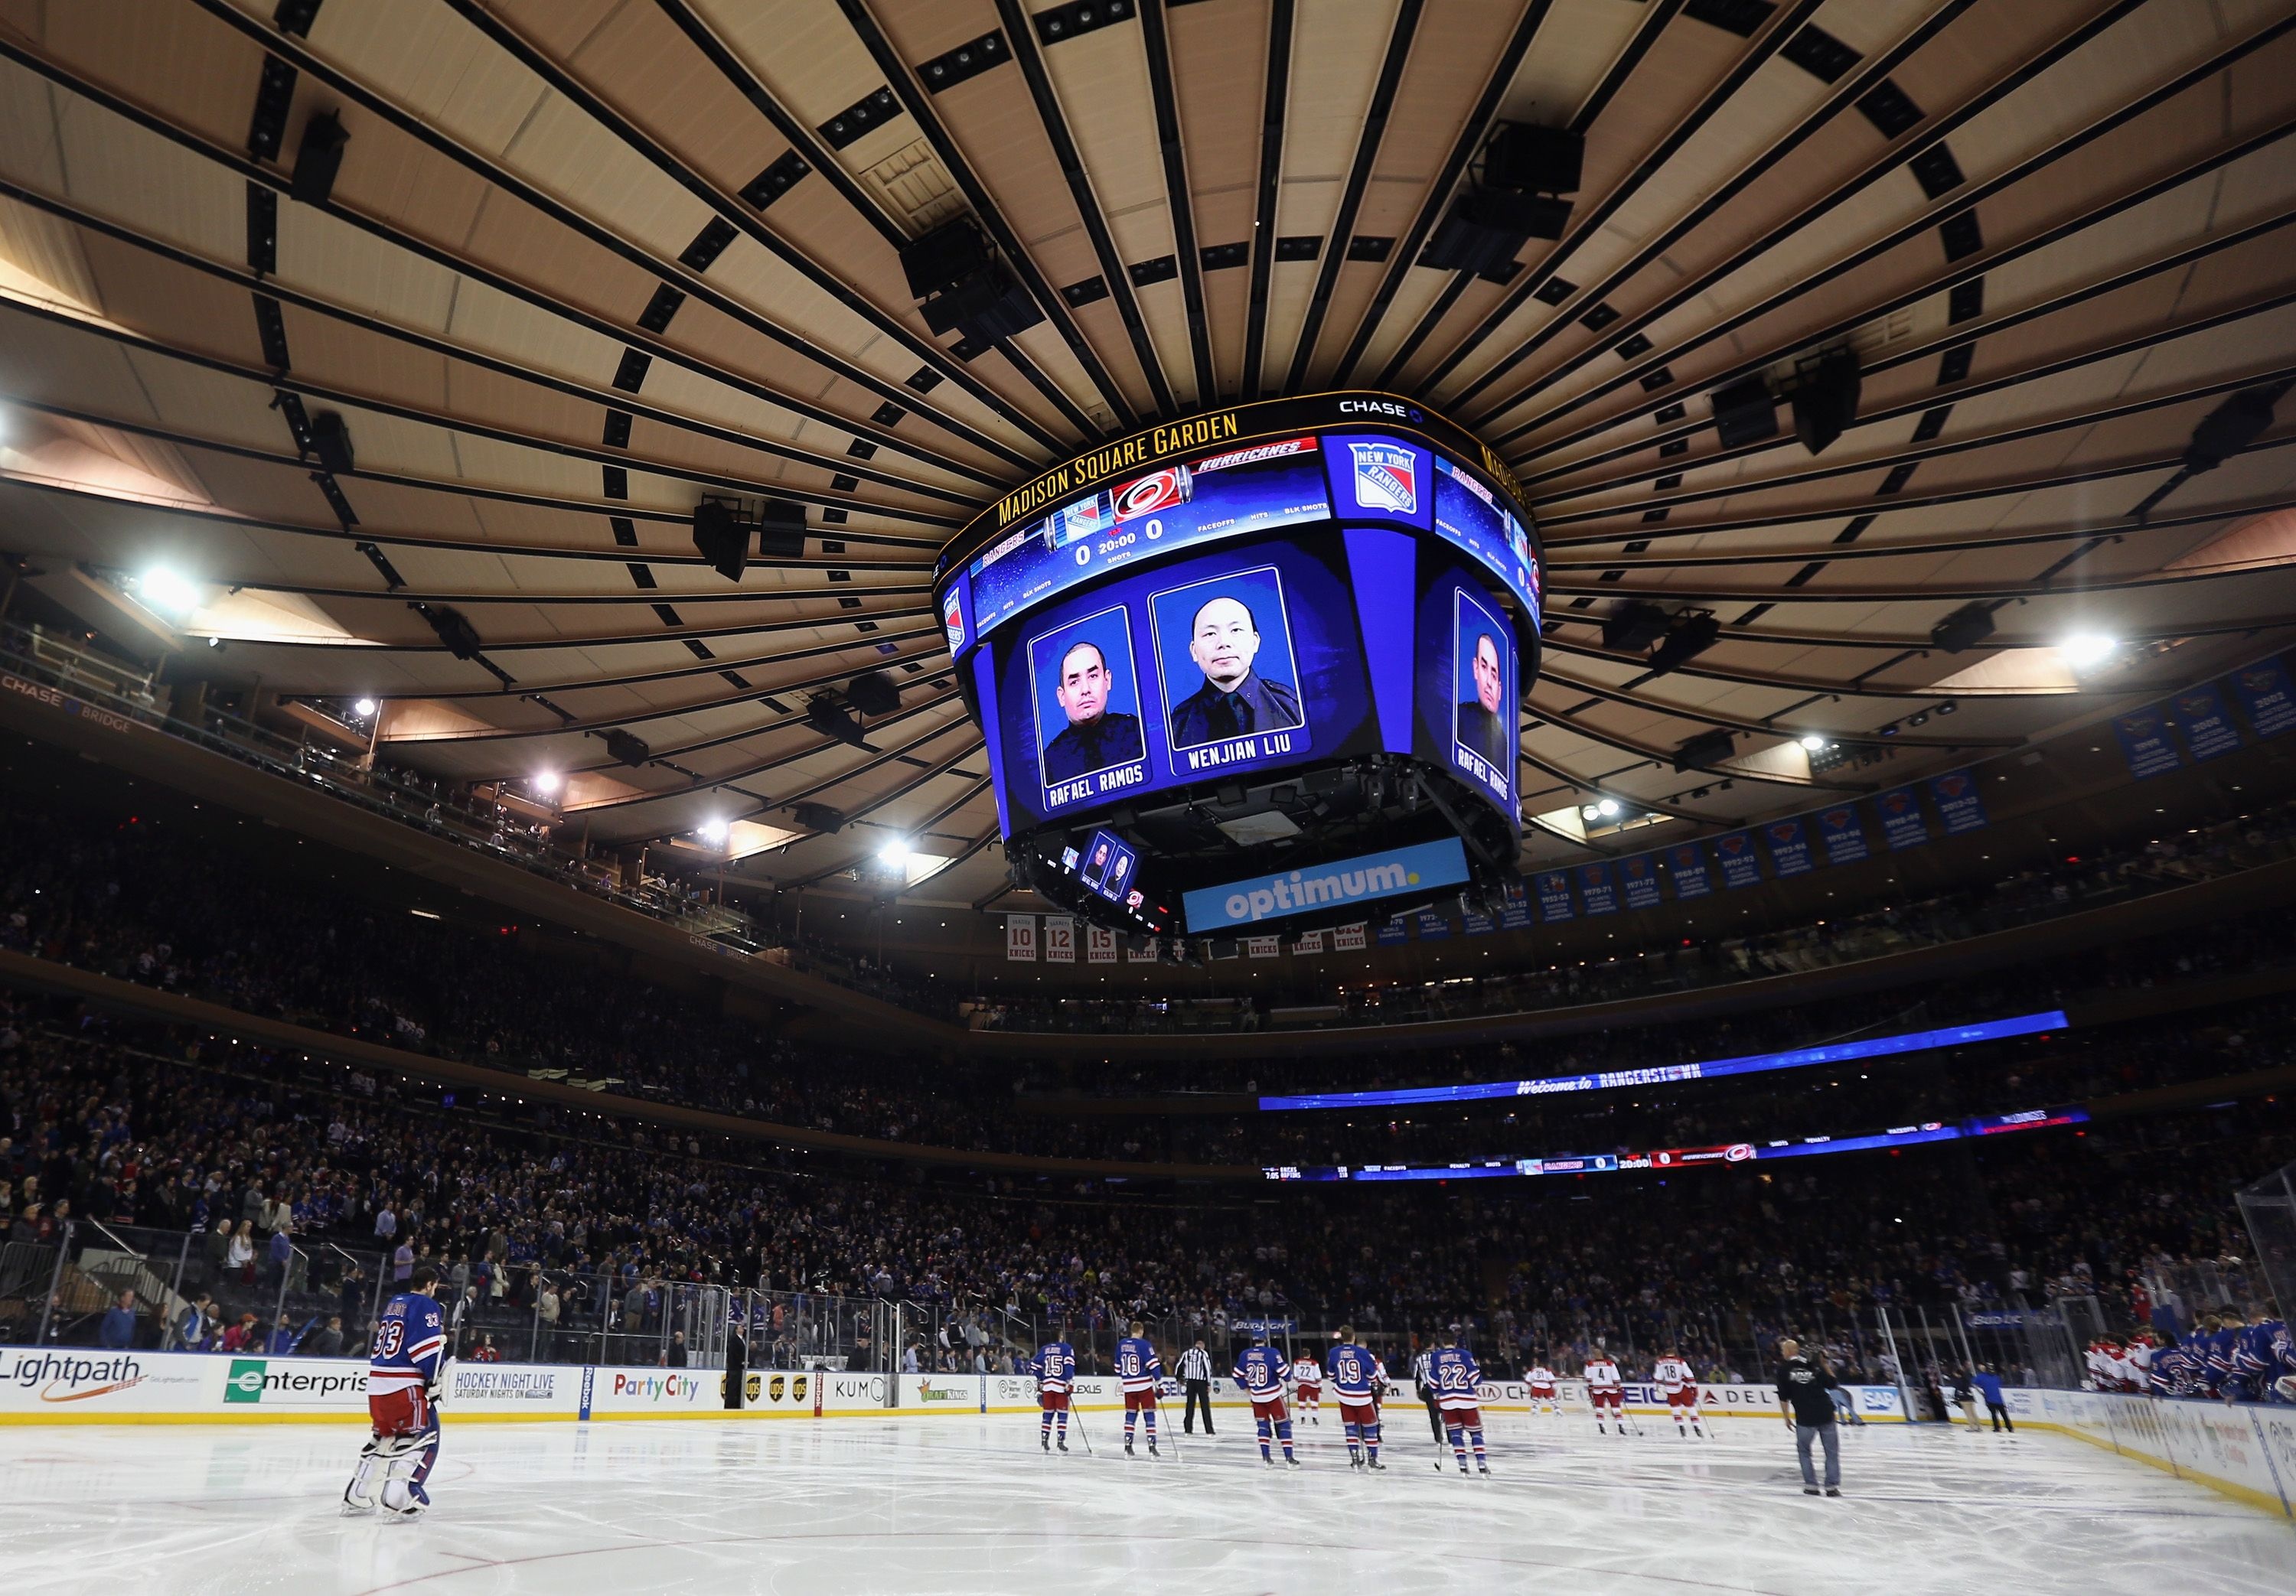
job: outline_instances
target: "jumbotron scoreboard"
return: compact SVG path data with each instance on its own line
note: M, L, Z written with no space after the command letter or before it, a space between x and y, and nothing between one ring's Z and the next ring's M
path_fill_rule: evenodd
M983 728L1001 826L1015 880L1098 922L1135 931L1201 937L1348 923L1463 894L1486 898L1515 872L1520 847L1519 705L1538 671L1540 544L1511 472L1470 433L1412 401L1379 392L1339 392L1233 406L1141 431L1044 472L974 518L941 553L933 592L968 704Z

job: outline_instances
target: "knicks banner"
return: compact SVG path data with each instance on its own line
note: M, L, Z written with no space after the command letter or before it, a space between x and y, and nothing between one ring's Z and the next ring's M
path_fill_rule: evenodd
M1321 954L1326 951L1326 931L1319 929L1300 934L1290 951L1295 955L1309 955Z
M1277 957L1281 951L1280 938L1275 935L1252 936L1244 939L1245 949L1249 957L1255 960Z
M1988 823L1974 775L1966 770L1931 778L1928 783L1933 802L1937 806L1944 834L1949 837L1985 827Z
M1009 962L1036 962L1038 957L1037 918L1032 914L1007 914L1006 919L1006 955Z
M1072 963L1076 962L1076 921L1073 916L1048 915L1044 918L1044 957L1048 962Z
M1713 846L1720 864L1723 883L1726 888L1734 889L1759 884L1761 876L1759 859L1751 832L1738 831L1713 839Z
M1861 823L1854 806L1844 806L1819 812L1816 817L1820 839L1825 849L1829 864L1837 866L1862 861L1869 857L1869 850Z
M1782 879L1810 872L1814 867L1802 817L1796 816L1771 823L1762 828L1762 835L1770 853L1775 874Z
M1130 940L1127 951L1127 962L1154 963L1159 957L1160 938L1150 936Z
M1925 844L1929 839L1926 823L1915 790L1908 786L1880 794L1874 800L1883 828L1885 841L1891 851Z
M1529 929L1535 924L1535 916L1528 889L1525 885L1516 881L1504 887L1499 913L1499 922L1502 928L1510 930Z
M1675 846L1666 852L1667 865L1678 899L1688 900L1708 896L1711 890L1708 863L1702 849L1693 841Z
M1118 960L1118 941L1116 932L1112 929L1098 926L1088 926L1086 929L1086 945L1087 962L1091 963L1115 963Z
M1578 867L1576 877L1585 913L1590 917L1616 912L1618 905L1611 863L1606 861L1587 863Z
M1657 907L1662 903L1655 855L1646 854L1631 856L1619 862L1618 872L1627 908L1638 910Z
M1547 872L1534 878L1540 920L1548 923L1566 921L1573 918L1574 907L1569 874L1562 872Z
M1340 952L1358 952L1366 950L1368 926L1365 921L1336 928L1332 933L1334 950Z
M2169 735L2165 714L2158 706L2150 706L2114 716L2112 724L2134 778L2143 779L2177 770L2183 762Z

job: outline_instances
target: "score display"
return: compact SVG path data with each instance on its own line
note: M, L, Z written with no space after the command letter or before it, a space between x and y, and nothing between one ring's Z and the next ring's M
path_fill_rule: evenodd
M1100 847L1125 850L1125 878L1176 896L1193 881L1153 880L1162 848L1108 818L1223 794L1294 795L1271 774L1308 767L1431 767L1501 822L1509 861L1521 834L1518 748L1521 695L1537 676L1541 562L1535 533L1504 467L1468 434L1408 402L1383 395L1339 394L1234 407L1124 439L1044 474L974 520L941 555L934 596L969 702L984 729L1003 835L1061 834L1045 856L1081 881ZM1255 833L1239 819L1229 838L1248 845L1313 834L1298 823ZM1231 853L1228 878L1252 863ZM1083 841L1084 870L1067 860Z

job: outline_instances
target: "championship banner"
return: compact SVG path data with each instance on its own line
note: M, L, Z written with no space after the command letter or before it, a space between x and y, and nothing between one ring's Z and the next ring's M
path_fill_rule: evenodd
M2216 686L2204 684L2177 694L2172 701L2190 754L2196 763L2238 750L2243 741Z
M1579 865L1575 873L1585 913L1590 917L1616 912L1618 905L1611 862L1599 861Z
M1529 929L1535 924L1535 914L1527 885L1518 882L1504 887L1499 913L1499 924L1504 929L1511 930Z
M1759 858L1751 832L1738 831L1713 839L1713 846L1720 863L1723 886L1732 889L1759 885L1761 880Z
M1628 909L1645 909L1660 906L1662 900L1655 855L1644 854L1632 856L1619 862L1617 868Z
M1261 935L1244 938L1247 955L1252 959L1275 958L1281 953L1280 937L1274 935Z
M1037 917L1032 914L1006 914L1006 958L1012 962L1034 962L1037 960L1039 948Z
M1882 824L1885 840L1890 851L1927 844L1929 838L1926 823L1915 789L1904 787L1877 795L1874 801Z
M1462 927L1464 936L1478 936L1492 934L1496 930L1496 923L1489 915L1470 911L1463 913Z
M1432 911L1423 909L1417 912L1414 918L1420 941L1429 941L1447 938L1451 933L1451 927L1447 918Z
M1709 896L1712 889L1708 862L1703 851L1696 842L1685 842L1669 848L1665 855L1677 899L1688 900Z
M1063 915L1046 915L1044 919L1044 957L1048 962L1071 963L1076 962L1076 922L1074 917Z
M1158 960L1160 949L1160 938L1150 936L1131 942L1128 946L1127 962L1153 963Z
M1770 853L1775 873L1781 880L1814 870L1803 818L1795 816L1767 823L1762 829L1762 835Z
M2156 705L2115 716L2112 722L2134 778L2144 779L2178 769L2183 762L2169 735L2165 713Z
M1294 943L1291 951L1295 955L1319 955L1326 951L1326 930L1317 929L1301 933Z
M2255 735L2260 738L2274 736L2296 725L2296 690L2292 690L2288 675L2281 660L2269 660L2236 671L2230 679Z
M1859 817L1854 806L1844 805L1819 812L1816 817L1819 837L1824 847L1829 864L1838 866L1863 861L1871 855Z
M1332 944L1335 951L1343 952L1365 951L1368 942L1368 923L1359 922L1355 924L1339 927L1332 931Z
M1398 914L1379 923L1376 933L1377 942L1382 945L1395 945L1409 940L1408 928L1404 919Z
M1088 962L1096 964L1118 962L1118 935L1113 929L1095 925L1086 927L1086 954Z
M1569 874L1562 872L1541 872L1534 880L1540 919L1546 923L1567 921L1575 916Z
M1952 836L1986 827L1988 823L1975 776L1966 770L1931 778L1928 783L1933 802L1937 805L1945 836Z

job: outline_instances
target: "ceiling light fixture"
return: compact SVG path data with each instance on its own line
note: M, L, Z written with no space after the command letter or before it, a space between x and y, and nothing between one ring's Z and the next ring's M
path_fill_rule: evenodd
M2060 657L2069 667L2077 673L2094 668L2106 662L2117 652L2120 645L2119 640L2103 634L2084 633L2069 635L2056 645Z

